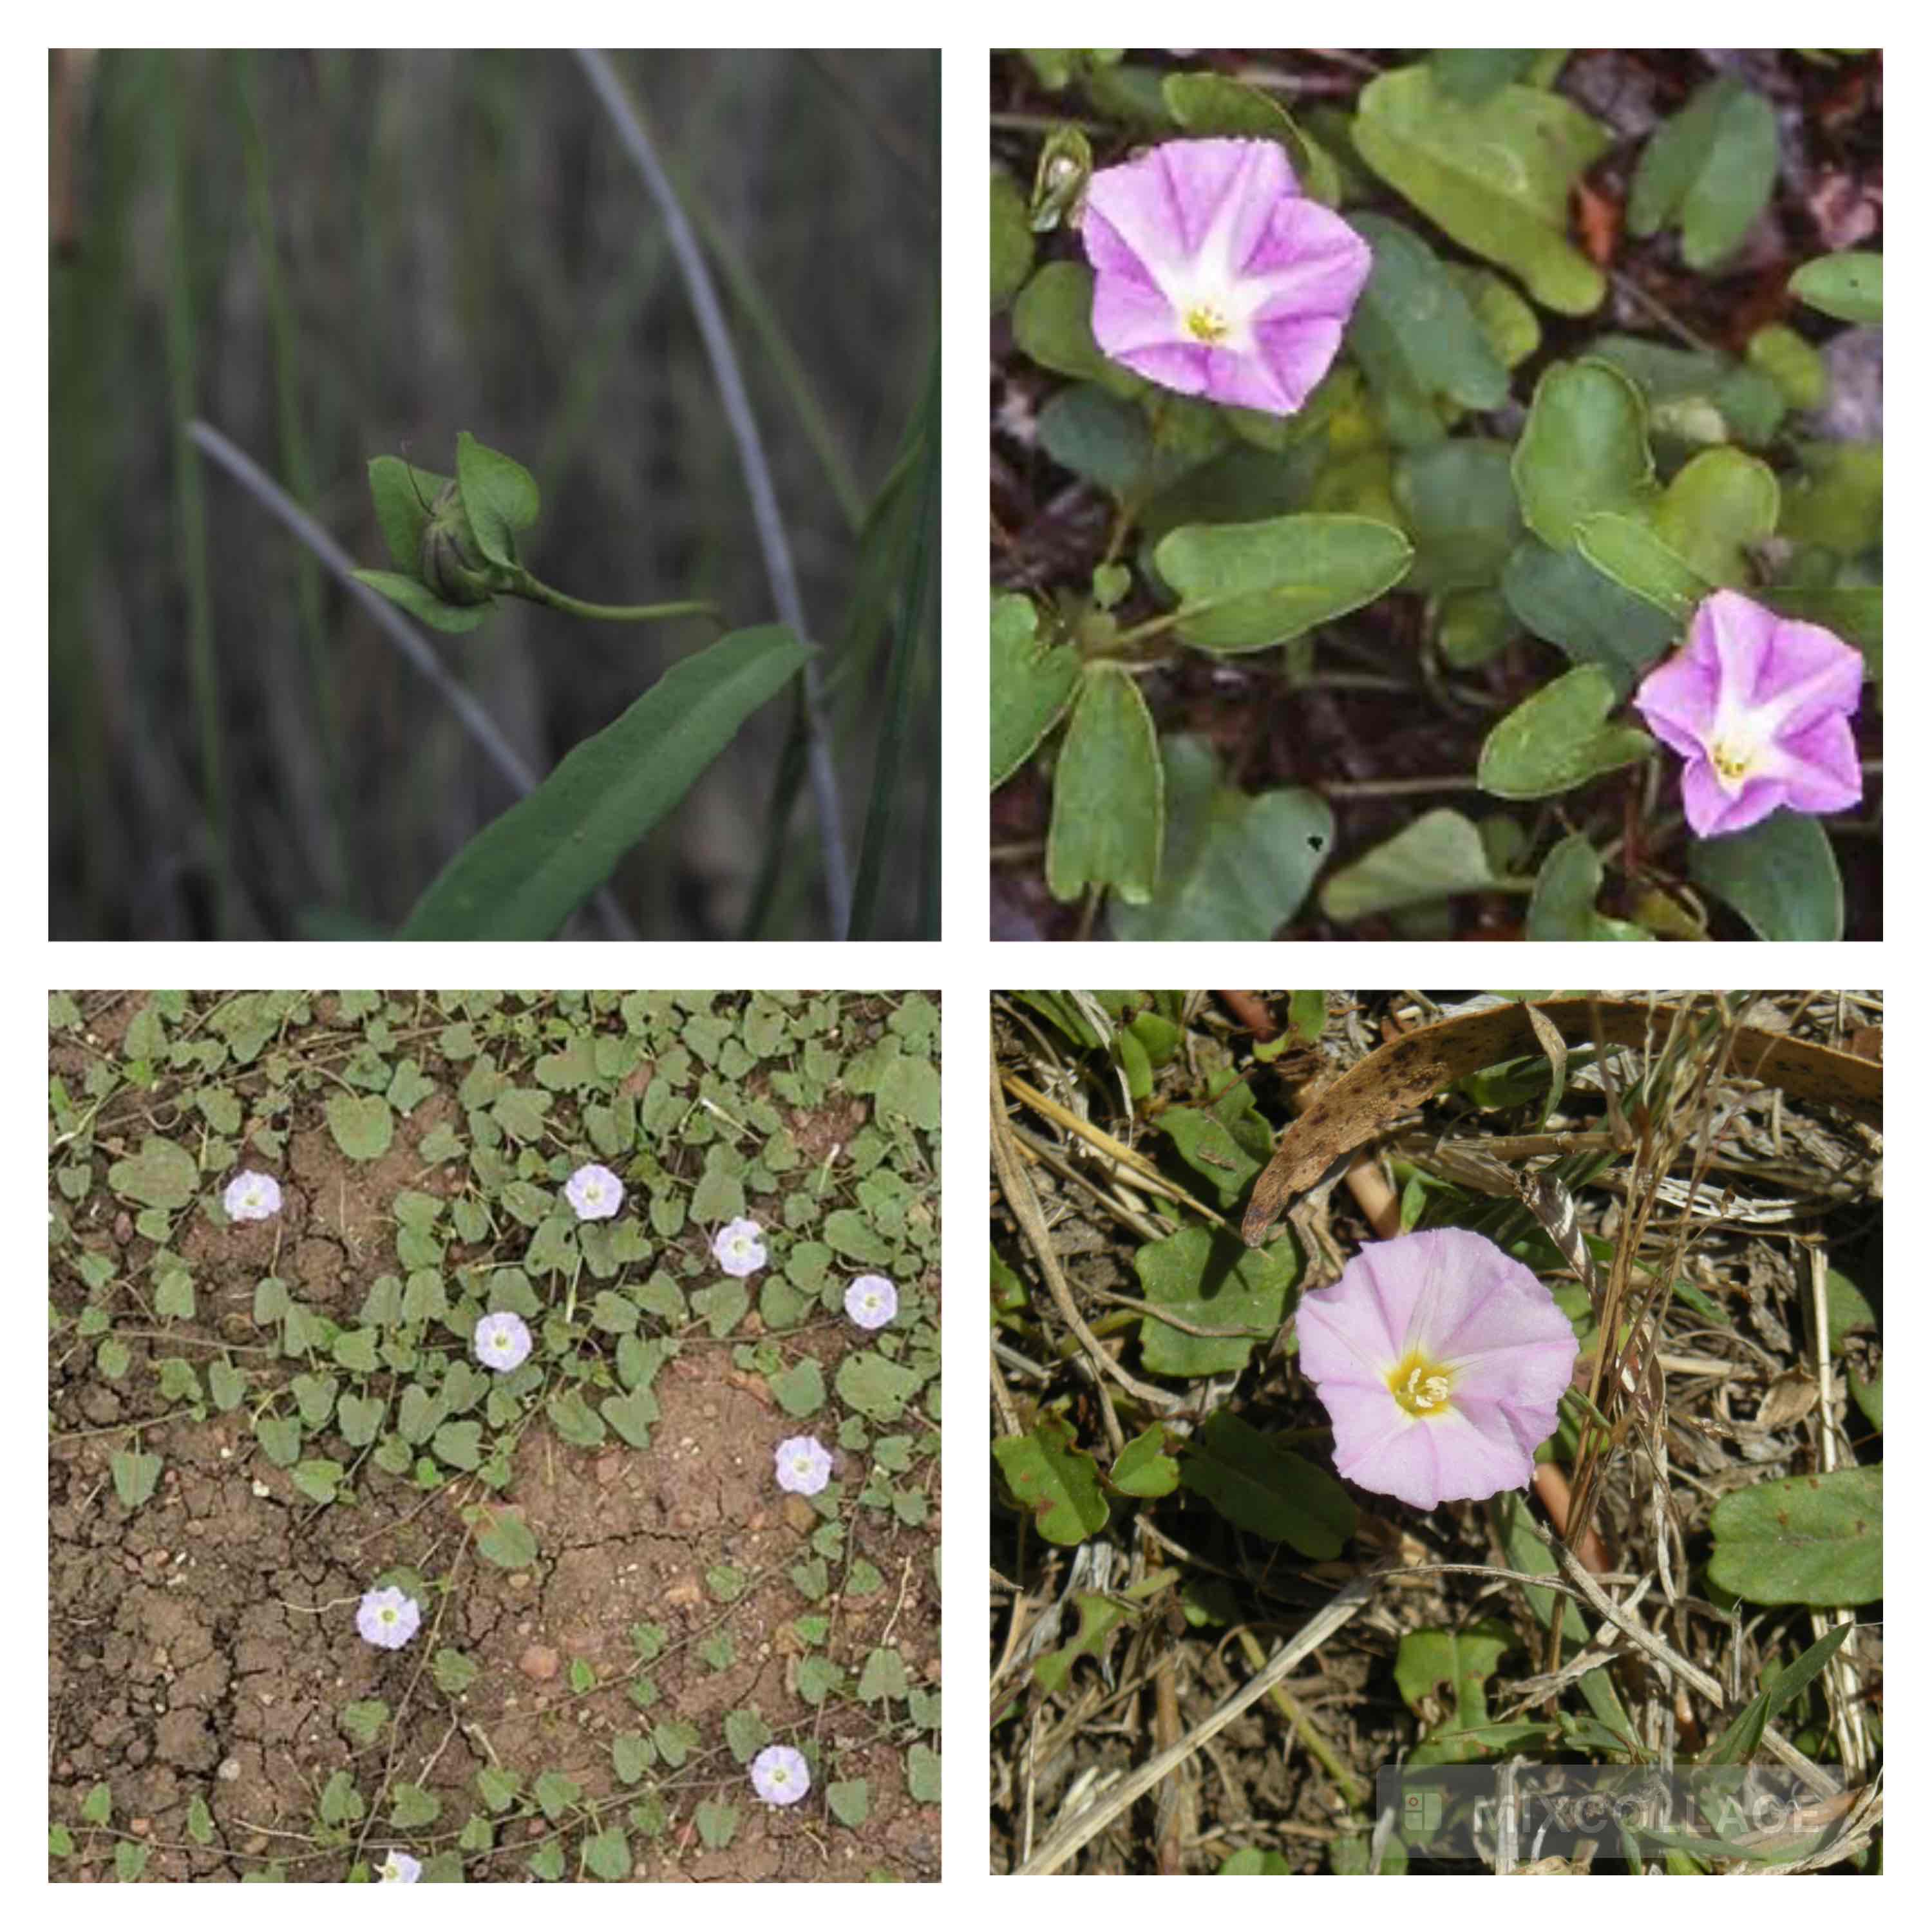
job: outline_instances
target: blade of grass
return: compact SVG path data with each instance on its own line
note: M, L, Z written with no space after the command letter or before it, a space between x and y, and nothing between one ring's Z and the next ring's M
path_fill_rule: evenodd
M802 640L810 638L790 549L771 477L736 355L704 258L681 205L638 113L605 56L596 50L578 50L576 55L658 208L688 290L743 470L775 607L782 621ZM823 715L816 656L808 656L801 673L808 736L808 764L819 822L821 862L832 937L844 938L850 925L850 883L843 840L836 774Z
M926 632L938 507L938 353L936 338L929 362L920 433L918 503L904 566L904 594L901 600L896 638L887 674L885 710L878 736L872 793L854 890L851 935L857 938L872 935L879 890L898 814L900 762L911 722L909 701L914 668Z
M188 424L188 435L311 550L364 609L404 659L429 682L466 734L520 796L532 793L538 782L475 696L454 680L403 615L383 597L356 580L354 560L242 452L209 424L197 421ZM610 937L633 940L640 936L607 888L599 892L596 902Z
M206 506L200 472L187 440L188 427L196 415L195 308L188 243L190 229L189 164L180 122L181 70L178 56L160 52L152 57L162 64L156 92L167 196L167 260L164 335L172 423L174 500L178 521L179 565L186 601L190 682L194 694L203 802L209 844L215 934L226 938L231 884L226 770L223 752L220 685L213 639L212 589L208 564Z
M236 55L235 94L245 180L245 201L270 336L282 465L296 500L306 506L316 502L314 470L301 408L298 344L293 316L280 273L268 162L254 104L254 56L243 50ZM298 626L318 731L326 802L320 856L323 887L328 898L339 900L350 883L345 831L349 808L341 758L341 728L337 681L330 675L320 571L310 553L302 550L296 559L296 590Z

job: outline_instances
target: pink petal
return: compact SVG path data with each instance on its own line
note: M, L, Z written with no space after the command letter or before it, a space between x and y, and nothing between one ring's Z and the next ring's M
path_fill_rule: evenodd
M1798 811L1814 814L1844 810L1858 803L1862 795L1862 782L1856 745L1847 718L1836 712L1822 716L1796 733L1780 733L1778 746L1794 763L1784 780L1791 806Z

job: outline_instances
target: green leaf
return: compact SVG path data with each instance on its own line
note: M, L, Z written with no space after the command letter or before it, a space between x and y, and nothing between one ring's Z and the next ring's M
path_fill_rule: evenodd
M635 1784L642 1779L656 1762L657 1752L650 1740L638 1732L624 1732L616 1736L612 1742L613 1768L616 1776L622 1784Z
M89 1790L82 1804L80 1814L83 1822L98 1826L105 1826L110 1821L112 1815L112 1802L110 1788L105 1781L96 1783Z
M170 1212L185 1206L195 1196L199 1170L193 1156L175 1143L151 1135L144 1138L136 1155L113 1162L108 1171L108 1184L116 1194L144 1206Z
M535 522L539 508L538 488L532 476L514 460L481 443L466 430L458 435L458 473L462 497L480 549L489 561L508 568L518 564L514 533Z
M205 1800L198 1793L190 1798L186 1819L186 1828L190 1838L197 1844L206 1846L212 1842L215 1834L212 1814Z
M1020 292L1013 310L1012 326L1016 344L1026 356L1043 367L1080 381L1098 382L1117 394L1130 397L1148 388L1144 381L1124 365L1113 363L1102 354L1094 339L1091 322L1094 276L1084 262L1055 260L1041 266Z
M856 1829L865 1823L869 1815L868 1782L863 1778L856 1779L832 1781L826 1788L826 1803L834 1817L848 1828Z
M1108 1485L1121 1493L1148 1498L1172 1494L1179 1486L1179 1463L1168 1452L1166 1429L1156 1422L1126 1443L1107 1477Z
M467 1419L445 1423L435 1431L430 1446L438 1460L450 1468L466 1471L476 1469L482 1460L481 1424L474 1419Z
M994 167L991 174L991 308L995 312L1009 304L1031 270L1035 245L1028 220L1026 196L1006 171Z
M735 1806L724 1800L707 1799L699 1802L692 1814L700 1838L707 1848L719 1851L729 1845L736 1835L740 1816Z
M1300 1273L1300 1256L1292 1237L1263 1249L1250 1250L1231 1233L1192 1226L1136 1251L1134 1263L1144 1299L1153 1306L1196 1328L1250 1330L1250 1335L1208 1336L1190 1333L1152 1314L1142 1316L1139 1330L1143 1366L1149 1373L1197 1378L1238 1372L1246 1366L1256 1346L1271 1343L1286 1318L1288 1294Z
M941 1088L938 1069L932 1061L920 1055L902 1054L890 1060L880 1076L875 1096L875 1110L884 1118L903 1120L915 1128L928 1132L938 1132L941 1124Z
M392 1787L390 1822L400 1830L416 1829L434 1822L442 1810L440 1798L416 1784L404 1782Z
M1345 924L1381 913L1491 887L1498 883L1479 831L1471 820L1444 807L1426 814L1392 838L1330 876L1319 896L1322 910L1329 918Z
M478 627L494 609L494 601L467 606L446 603L416 578L392 572L358 568L351 573L355 580L389 600L418 621L448 634L466 633Z
M116 1845L114 1863L117 1881L124 1883L134 1883L140 1879L152 1855L152 1846L124 1839Z
M535 1562L538 1551L536 1539L520 1516L500 1508L485 1509L482 1513L482 1526L476 1540L478 1550L486 1559L500 1568L510 1571L526 1568Z
M1544 542L1559 550L1569 547L1580 520L1594 512L1610 511L1646 516L1658 493L1643 398L1634 381L1608 362L1588 359L1552 365L1538 381L1527 422L1512 460L1512 470L1525 520Z
M356 1095L340 1092L329 1096L324 1111L331 1132L342 1154L353 1160L370 1162L387 1153L394 1137L394 1116L386 1100L380 1094Z
M436 1651L432 1660L432 1675L438 1688L451 1696L459 1696L472 1684L479 1674L479 1666L464 1653L446 1646Z
M1532 940L1612 941L1648 940L1652 935L1640 926L1604 917L1596 911L1595 901L1603 884L1604 868L1587 833L1576 832L1564 838L1552 849L1539 872L1526 919L1525 938Z
M1508 375L1456 279L1426 243L1401 224L1374 215L1354 214L1350 224L1371 246L1374 265L1348 325L1348 340L1381 404L1390 434L1400 445L1426 444L1441 440L1445 423L1463 410L1498 407L1508 395Z
M991 626L991 708L992 786L997 789L1019 769L1070 706L1079 680L1081 656L1072 646L1052 644L1040 635L1040 614L1030 598L1011 594L993 598Z
M157 1314L164 1318L192 1319L195 1311L195 1296L191 1277L178 1270L162 1275L156 1286L155 1306Z
M492 1813L500 1814L514 1802L520 1780L518 1774L487 1766L478 1772L476 1782L480 1798Z
M1426 65L1412 65L1383 74L1361 92L1351 131L1360 159L1464 248L1516 273L1538 302L1564 314L1586 315L1600 304L1605 291L1603 275L1567 240L1570 189L1610 145L1608 130L1556 94L1511 83L1493 90L1474 104L1457 99L1439 86Z
M637 1449L649 1448L652 1428L659 1418L659 1404L648 1388L638 1386L620 1396L607 1396L598 1403L598 1413L622 1440Z
M581 1786L565 1774L548 1769L539 1774L532 1787L533 1794L547 1818L553 1823L558 1822L581 1797Z
M441 490L452 480L448 477L416 468L400 458L384 455L370 459L368 468L374 512L386 546L398 570L413 580L419 568L422 536L430 519L430 508Z
M1416 549L1403 588L1433 594L1495 585L1522 535L1522 525L1511 473L1510 447L1497 441L1459 436L1402 455L1393 472L1393 493Z
M1576 548L1581 556L1614 583L1666 614L1676 627L1687 627L1697 604L1712 586L1647 523L1629 514L1599 511L1584 517L1576 527ZM1624 689L1618 680L1625 668L1620 661L1615 667L1604 667L1614 688Z
M584 1840L583 1852L586 1867L596 1878L616 1882L627 1880L632 1876L632 1856L626 1834L620 1827L609 1826Z
M1692 881L1733 908L1762 940L1839 940L1844 937L1844 908L1842 881L1830 840L1816 818L1783 808L1742 832L1724 836L1690 840L1688 872Z
M1514 800L1535 799L1567 791L1601 774L1645 758L1656 748L1650 734L1636 727L1610 725L1604 722L1618 701L1612 680L1599 667L1586 664L1566 672L1520 704L1491 729L1480 754L1478 776L1481 788L1494 796Z
M1276 1445L1269 1438L1222 1408L1211 1413L1183 1456L1182 1486L1208 1501L1230 1523L1270 1540L1285 1543L1305 1556L1325 1562L1337 1557L1355 1527L1356 1508L1340 1481L1328 1472Z
M811 1415L824 1406L826 1393L822 1373L817 1360L807 1355L768 1381L771 1393L786 1413L797 1418Z
M1794 445L1802 473L1787 478L1782 494L1780 534L1800 543L1816 544L1841 558L1856 557L1879 546L1882 538L1883 477L1882 446L1878 443L1804 442Z
M1664 542L1709 584L1748 589L1754 581L1749 551L1768 541L1778 530L1781 497L1776 476L1765 462L1729 446L1705 450L1691 458L1672 478L1654 512L1656 529Z
M319 1504L333 1502L345 1471L342 1465L329 1459L310 1459L298 1464L290 1471L290 1481L298 1491Z
M318 1800L318 1817L325 1826L338 1826L358 1820L365 1815L366 1804L347 1770L338 1769L331 1774Z
M765 626L736 632L679 662L613 724L573 748L537 789L487 826L458 854L418 903L400 936L408 939L550 938L609 874L625 853L678 802L752 713L776 694L805 663L806 646L782 626Z
M1021 1507L1032 1512L1038 1532L1050 1542L1063 1546L1078 1544L1104 1526L1109 1511L1093 1458L1076 1446L1072 1427L1058 1416L1042 1416L1029 1434L1000 1438L993 1444L993 1454Z
M391 1708L380 1699L354 1701L342 1708L337 1719L342 1729L358 1744L365 1748L372 1744L389 1718Z
M1882 256L1873 253L1846 250L1808 262L1794 274L1788 284L1789 292L1815 309L1835 318L1854 323L1876 325L1882 320Z
M1144 903L1151 898L1160 874L1162 831L1162 778L1152 719L1141 692L1125 668L1104 660L1086 667L1078 704L1055 769L1053 814L1048 834L1046 872L1051 892L1061 901L1077 898L1088 886L1108 886L1130 902Z
M848 1353L841 1361L835 1377L835 1386L840 1400L859 1414L875 1422L895 1422L924 1384L920 1374L890 1360L874 1349Z
M110 1468L115 1489L122 1503L129 1509L137 1508L154 1494L163 1466L160 1456L145 1452L117 1451L110 1456Z
M1298 912L1333 844L1334 818L1325 801L1312 792L1289 788L1253 796L1220 783L1220 763L1208 740L1182 733L1164 739L1160 746L1166 795L1165 856L1154 896L1143 907L1118 903L1110 914L1112 929L1118 940L1266 940Z
M1631 232L1647 237L1672 220L1682 224L1685 262L1694 269L1710 269L1732 253L1768 202L1777 167L1777 122L1771 103L1727 74L1702 86L1685 108L1659 126L1647 144L1633 179L1626 213Z
M1672 648L1683 627L1667 610L1623 587L1576 550L1554 550L1533 538L1526 538L1512 555L1504 572L1502 591L1512 615L1529 631L1560 647L1574 662L1598 664L1610 676L1620 697L1627 696L1640 673ZM1600 527L1594 518L1586 518L1583 527L1594 536Z
M1097 383L1082 383L1061 389L1040 412L1036 429L1040 446L1054 462L1121 502L1146 493L1154 471L1156 455L1146 414Z
M242 1372L225 1358L211 1364L208 1373L208 1388L215 1407L219 1412L227 1414L239 1406L246 1394L247 1382Z
M1310 513L1243 524L1187 526L1169 532L1154 549L1155 566L1180 600L1177 634L1197 648L1231 652L1258 650L1287 640L1371 601L1401 580L1414 556L1408 537L1389 524L1362 516Z
M1813 1475L1760 1483L1720 1499L1711 1514L1712 1580L1748 1601L1767 1604L1800 1604L1824 1608L1875 1601L1882 1593L1882 1471L1877 1467L1854 1466Z

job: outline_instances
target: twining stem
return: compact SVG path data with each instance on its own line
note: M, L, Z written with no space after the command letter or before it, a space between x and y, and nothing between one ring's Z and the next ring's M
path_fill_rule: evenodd
M718 605L705 600L686 600L640 605L612 605L584 602L544 584L524 571L512 588L512 593L571 615L611 621L643 621L702 614L719 623L722 616Z

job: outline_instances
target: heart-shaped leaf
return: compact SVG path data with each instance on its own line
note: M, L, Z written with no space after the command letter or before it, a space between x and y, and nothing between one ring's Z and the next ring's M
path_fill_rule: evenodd
M400 458L385 455L370 459L368 466L370 490L376 517L386 544L398 570L413 578L419 568L422 535L430 518L430 508L441 490L452 480L448 477L415 467Z
M1553 365L1538 380L1528 417L1512 459L1512 470L1526 523L1546 544L1558 550L1568 548L1582 518L1602 510L1644 517L1658 495L1643 398L1634 381L1606 362L1586 360Z
M332 1136L342 1153L352 1160L367 1162L376 1160L386 1153L393 1139L394 1115L386 1099L380 1095L356 1095L341 1092L332 1096L326 1104L325 1114Z
M1874 1602L1882 1592L1882 1472L1876 1466L1857 1466L1760 1484L1723 1498L1711 1514L1713 1544L1708 1568L1713 1580L1750 1602L1769 1604L1798 1604L1825 1607Z
M1568 790L1604 772L1642 759L1656 748L1650 734L1638 728L1608 725L1604 722L1619 700L1610 677L1596 665L1582 665L1565 674L1516 706L1490 730L1479 758L1478 778L1483 789L1494 796L1515 800L1540 798Z

